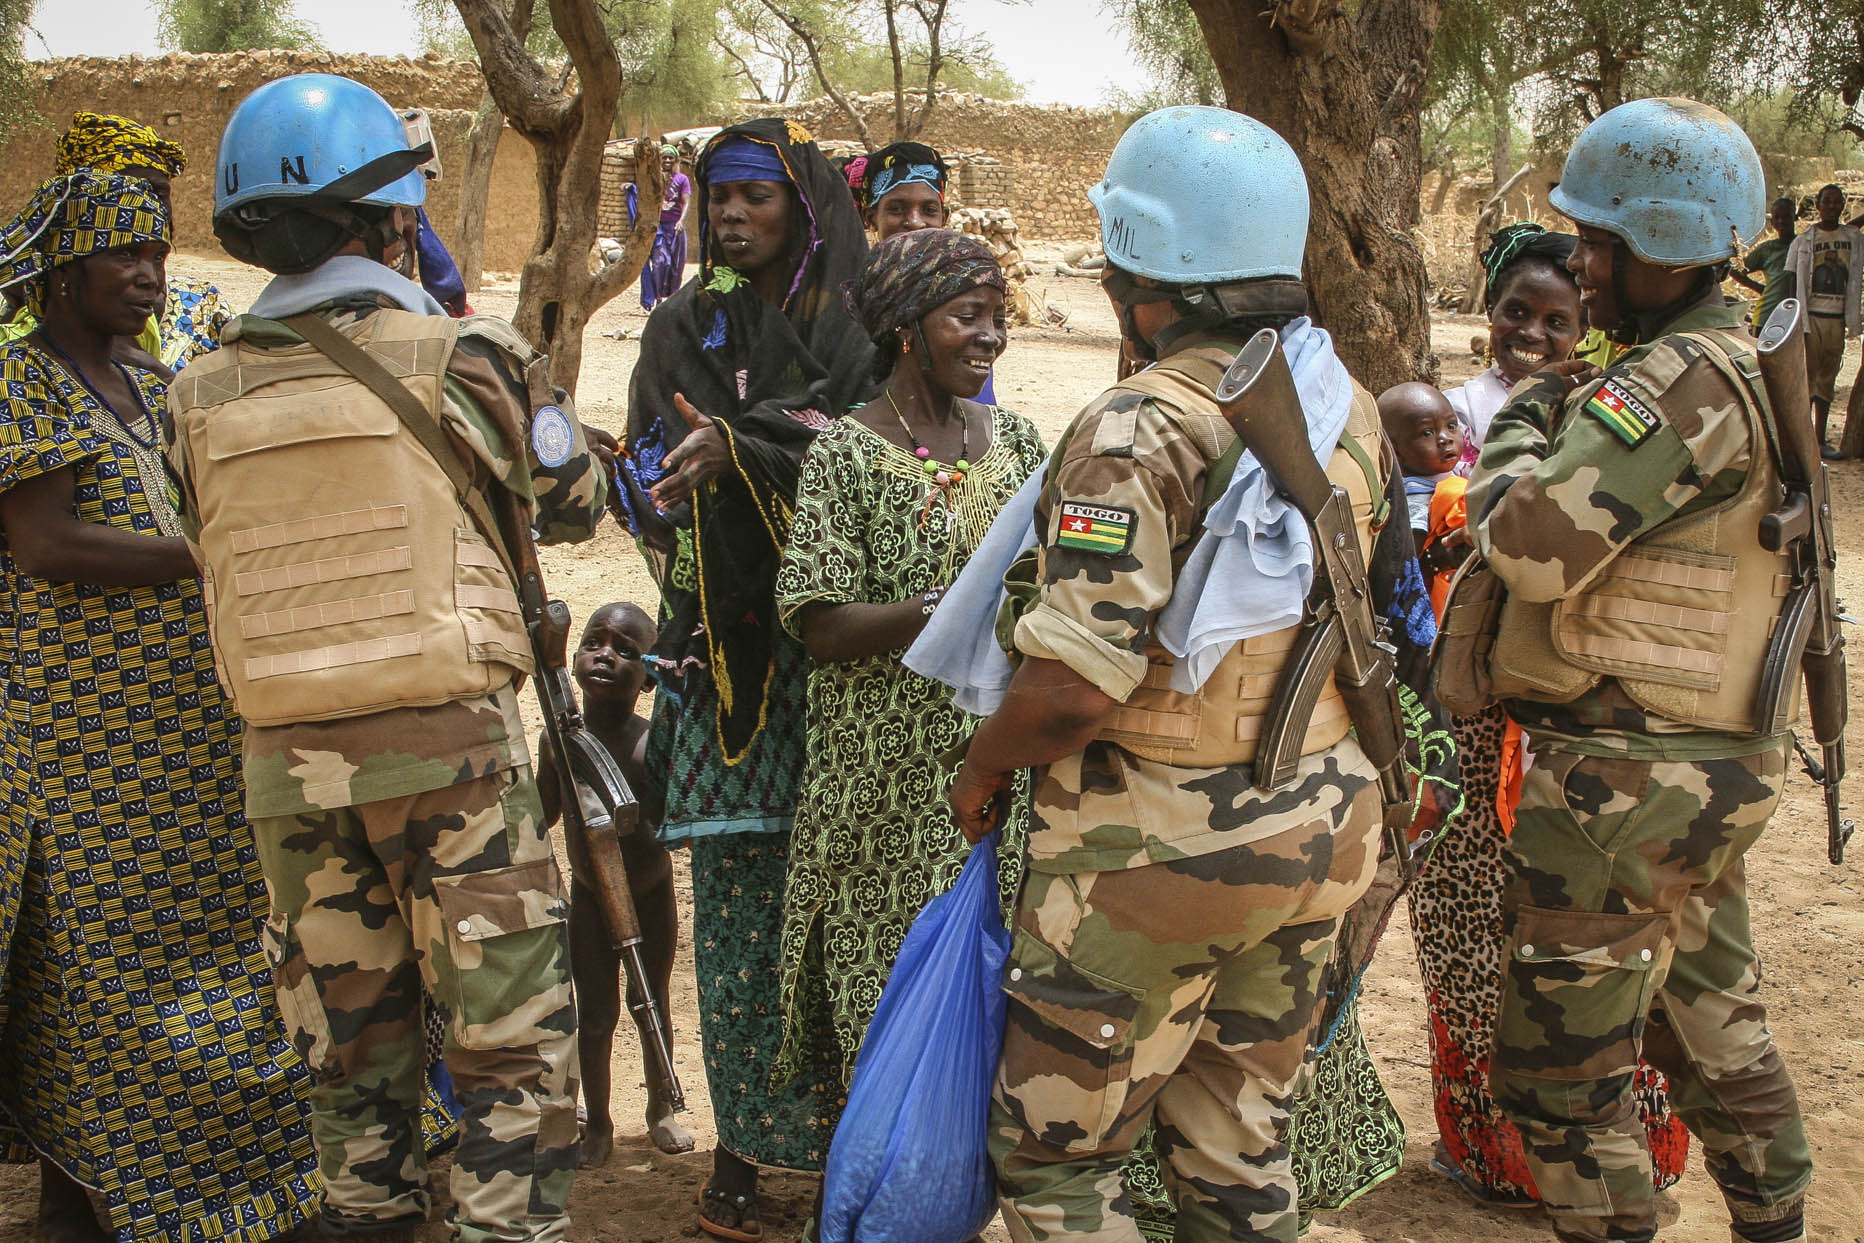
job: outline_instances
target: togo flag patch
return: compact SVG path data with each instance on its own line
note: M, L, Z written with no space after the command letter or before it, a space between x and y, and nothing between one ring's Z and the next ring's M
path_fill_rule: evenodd
M1065 500L1061 505L1058 547L1111 555L1124 553L1132 543L1134 515L1130 509L1100 506Z
M1588 401L1584 409L1599 420L1629 446L1635 448L1652 435L1661 424L1660 417L1643 402L1628 392L1613 380L1607 380Z

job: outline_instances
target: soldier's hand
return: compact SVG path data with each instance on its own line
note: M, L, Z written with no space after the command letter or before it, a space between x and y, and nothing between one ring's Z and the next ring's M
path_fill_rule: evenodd
M584 424L584 433L591 450L602 464L604 476L614 475L616 461L621 451L620 443L612 433L589 424Z
M683 395L675 393L674 398L675 409L689 428L688 435L666 455L663 464L668 472L649 492L656 507L664 511L688 500L699 486L723 473L729 465L730 457L723 433L718 430L711 418L690 404Z
M947 796L954 821L970 843L978 842L1000 823L1007 811L1013 776L1010 772L986 773L968 760L961 767Z

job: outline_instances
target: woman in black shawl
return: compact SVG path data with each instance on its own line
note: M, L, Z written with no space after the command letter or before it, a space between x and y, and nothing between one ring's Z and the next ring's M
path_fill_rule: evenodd
M621 504L659 579L663 601L660 634L649 663L661 688L648 744L647 772L665 783L661 839L692 848L695 953L706 1069L719 1135L712 1178L700 1195L700 1225L714 1236L746 1242L761 1237L756 1201L757 1166L820 1170L833 1124L834 1068L807 1068L779 1092L770 1088L770 1064L783 1040L777 984L788 839L802 761L806 659L774 614L774 583L805 451L821 427L873 393L872 343L843 307L839 288L861 270L867 247L848 189L801 126L781 119L760 119L725 128L702 150L696 166L701 272L651 314L632 381L627 456L621 465Z

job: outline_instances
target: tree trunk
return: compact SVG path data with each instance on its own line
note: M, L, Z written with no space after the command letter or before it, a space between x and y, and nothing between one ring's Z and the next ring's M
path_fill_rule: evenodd
M1355 17L1323 0L1281 0L1265 15L1258 0L1189 0L1217 65L1230 105L1268 124L1292 145L1306 169L1312 202L1305 273L1318 321L1328 328L1349 371L1375 393L1402 381L1437 378L1437 360L1430 349L1425 264L1410 234L1418 215L1421 162L1418 111L1443 0L1366 0Z
M634 282L651 247L665 177L658 159L645 139L635 145L636 181L641 208L620 260L594 273L589 270L597 226L603 159L622 85L619 61L596 0L549 0L553 25L575 68L573 91L570 75L553 72L531 57L497 0L454 0L477 50L488 88L509 122L535 149L539 195L539 225L532 256L523 266L514 328L551 358L551 381L573 394L580 366L583 330L591 314Z
M1491 120L1494 127L1491 151L1492 188L1499 188L1510 173L1514 160L1512 146L1512 89L1500 86L1491 96Z
M498 146L506 123L489 91L484 91L468 137L465 162L463 170L456 237L457 249L456 259L467 293L477 293L481 288L483 272L485 229L490 187Z

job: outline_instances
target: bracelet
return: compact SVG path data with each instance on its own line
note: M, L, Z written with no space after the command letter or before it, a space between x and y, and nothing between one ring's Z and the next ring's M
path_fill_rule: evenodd
M927 617L931 616L937 607L943 593L943 588L936 587L927 591L923 596L922 614Z

